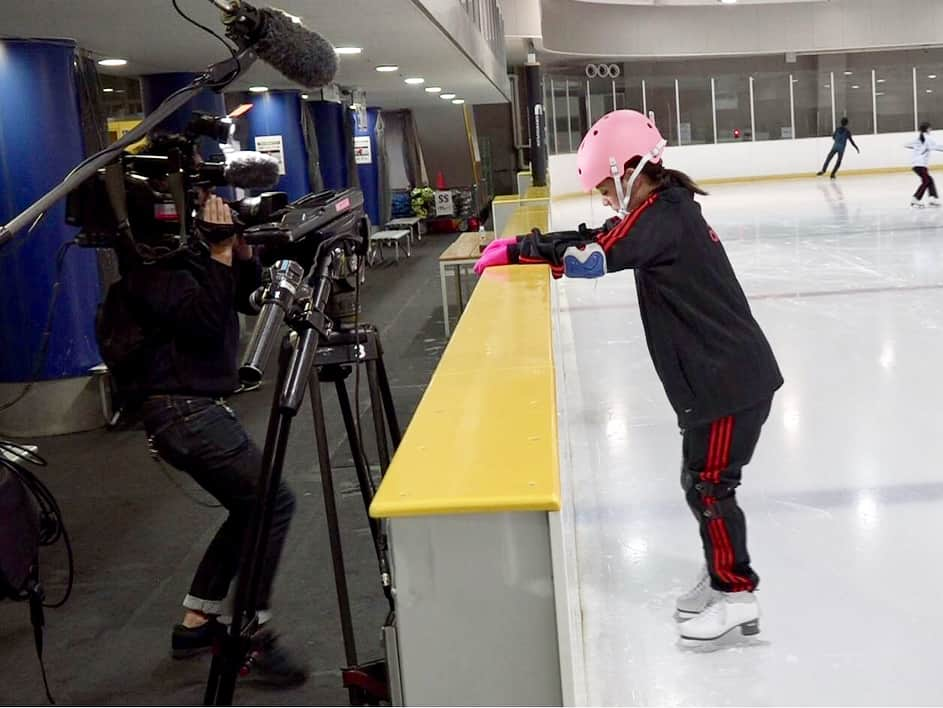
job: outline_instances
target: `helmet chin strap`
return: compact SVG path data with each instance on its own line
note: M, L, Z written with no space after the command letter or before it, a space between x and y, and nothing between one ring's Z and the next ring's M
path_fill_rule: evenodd
M666 141L662 139L650 152L645 154L635 168L624 190L623 191L622 178L620 167L614 158L610 157L610 171L615 184L616 195L619 201L618 215L623 218L631 212L628 207L636 180L646 166L651 160L659 158L666 145Z

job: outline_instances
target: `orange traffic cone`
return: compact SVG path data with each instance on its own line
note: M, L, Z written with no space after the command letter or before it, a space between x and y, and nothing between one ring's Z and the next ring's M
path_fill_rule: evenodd
M436 182L436 186L439 191L447 189L443 171L439 170L437 175Z

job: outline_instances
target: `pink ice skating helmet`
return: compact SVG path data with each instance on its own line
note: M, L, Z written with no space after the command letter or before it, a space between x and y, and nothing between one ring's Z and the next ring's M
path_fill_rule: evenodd
M608 177L613 177L618 181L623 176L625 164L634 158L641 158L647 162L659 163L666 143L653 121L641 113L633 110L616 110L605 115L595 123L583 139L578 149L577 160L579 179L585 191L589 193Z

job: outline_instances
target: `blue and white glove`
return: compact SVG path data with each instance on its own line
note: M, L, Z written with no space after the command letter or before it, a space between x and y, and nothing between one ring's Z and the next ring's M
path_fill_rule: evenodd
M599 278L607 274L606 255L602 247L597 243L568 247L563 254L564 275L571 278Z

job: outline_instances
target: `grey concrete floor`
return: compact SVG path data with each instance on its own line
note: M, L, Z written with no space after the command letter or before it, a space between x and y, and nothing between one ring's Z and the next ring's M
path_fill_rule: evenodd
M102 431L37 440L50 465L40 475L57 497L75 548L76 580L72 598L64 608L48 611L45 660L56 703L79 705L192 705L201 703L210 658L175 661L169 657L170 629L182 613L179 606L199 558L224 516L224 511L202 507L195 501L212 502L188 477L169 467L162 470L147 454L142 430ZM237 686L236 704L346 705L348 695L341 685L339 668L345 663L310 410L306 406L295 423L284 472L299 501L275 591L276 620L288 645L304 657L311 667L311 679L301 688L275 691L247 684ZM401 427L406 428L445 346L437 258L454 237L431 235L413 249L413 257L370 270L362 293L363 319L379 326ZM379 631L387 609L378 581L375 557L333 390L324 389L351 599L361 660L380 657ZM10 705L45 704L26 605L1 603L0 616L0 703ZM263 440L272 390L270 383L259 390L230 400L256 442ZM50 597L59 596L64 580L64 557L58 549L43 554L43 572ZM365 383L360 408L367 413Z

